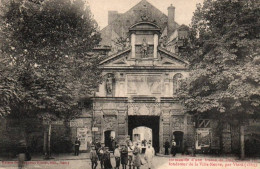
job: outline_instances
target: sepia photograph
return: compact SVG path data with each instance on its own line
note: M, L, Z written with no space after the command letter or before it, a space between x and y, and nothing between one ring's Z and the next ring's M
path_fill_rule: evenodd
M0 169L211 169L260 169L260 0L255 0L0 0Z

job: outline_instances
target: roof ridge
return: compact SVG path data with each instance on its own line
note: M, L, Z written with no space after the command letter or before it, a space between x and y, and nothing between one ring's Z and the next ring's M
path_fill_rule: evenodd
M143 2L145 2L149 4L156 9L161 12L164 16L169 17L161 11L155 6L148 1L146 0L142 0L135 5L125 12L123 13L119 13L120 15L117 19L113 20L110 24L106 25L103 29L99 30L102 31L107 27L111 25L115 22L119 20L119 18L123 17L122 16L122 14L126 14L127 13L137 6ZM176 21L175 22L178 24Z

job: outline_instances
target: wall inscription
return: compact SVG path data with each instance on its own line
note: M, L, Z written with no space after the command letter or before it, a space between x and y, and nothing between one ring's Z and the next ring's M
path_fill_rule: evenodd
M128 94L148 95L151 94L159 94L161 93L162 83L161 76L159 75L128 75L127 78L127 90Z

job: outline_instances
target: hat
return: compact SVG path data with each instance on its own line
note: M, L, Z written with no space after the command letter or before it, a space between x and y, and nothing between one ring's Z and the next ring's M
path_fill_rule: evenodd
M121 147L122 146L125 146L128 145L124 142L120 142Z

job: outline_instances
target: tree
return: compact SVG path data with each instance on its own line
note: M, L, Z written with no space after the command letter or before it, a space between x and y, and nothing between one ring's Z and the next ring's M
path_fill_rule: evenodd
M0 96L2 99L0 105L0 116L7 115L17 118L36 117L50 121L56 119L70 119L80 114L77 102L79 98L85 97L91 95L100 82L100 71L98 68L98 64L101 58L97 55L91 53L92 48L98 44L100 40L100 35L98 31L98 26L92 15L88 6L82 0L24 0L20 1L16 0L1 3L2 12L0 19L0 49L1 53L0 64Z
M259 39L260 35L259 29L260 23L259 17L260 17L259 1L233 0L224 1L205 0L203 6L198 5L192 20L190 38L190 43L188 47L190 66L190 77L184 80L181 86L179 95L188 110L196 114L203 114L207 113L222 121L227 121L231 123L238 119L241 130L241 158L244 158L243 133L243 127L246 119L259 116L260 92L259 84L260 80L259 74L260 70L259 62L260 60L260 43Z

